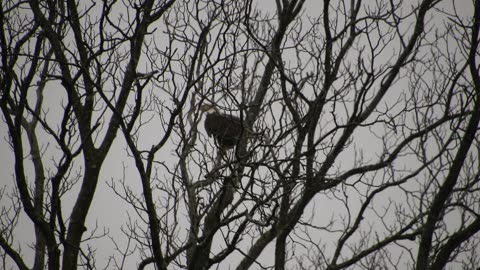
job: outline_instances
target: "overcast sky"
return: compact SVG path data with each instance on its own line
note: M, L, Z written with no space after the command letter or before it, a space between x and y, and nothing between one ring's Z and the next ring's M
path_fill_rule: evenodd
M131 187L141 193L140 184L132 159L127 157L125 150L126 147L122 136L118 135L103 167L96 195L88 217L88 228L90 229L97 225L100 233L105 228L115 239L124 239L120 231L121 226L125 224L128 212L133 213L129 207L112 192L107 183L112 181L116 183L125 176L123 169L124 165L126 169L125 179L129 182ZM0 167L0 186L5 186L9 193L12 186L13 180L13 158L8 143L8 135L3 118L0 122ZM112 244L110 239L106 237L94 241L98 254L97 260L98 266L102 267L111 254ZM17 240L28 244L34 239L30 221L23 215L16 230ZM329 216L332 209L339 209L338 201L333 201L325 196L316 196L319 198L311 206L317 208L321 216ZM55 110L59 109L58 105L62 98L61 89L52 89L47 99L50 110L49 114L54 118L56 114ZM321 10L321 1L306 1L304 16L317 16ZM466 16L472 13L471 1L455 1L458 8L457 12ZM262 10L274 12L274 0L269 1L258 1ZM151 133L145 135L148 141L158 141L158 134L162 129L153 126ZM171 148L163 149L157 158L165 160L173 160L169 157ZM358 137L356 143L360 143L364 140L369 143L368 147L381 149L381 145L371 145L368 137L364 138ZM68 214L67 209L71 209L72 200L63 200L63 207ZM0 205L4 206L11 201L5 195L0 200ZM128 262L131 266L124 269L133 269L139 260L132 260ZM431 19L440 27L442 20L435 17ZM26 254L31 254L31 249L25 247L22 251ZM344 163L349 163L348 158L349 153L345 153ZM452 1L445 1L444 6L451 7ZM373 151L365 154L374 157L377 153ZM404 1L411 2L413 6L417 1ZM401 88L402 84L395 86ZM272 255L264 258L272 258ZM40 137L41 142L44 137Z

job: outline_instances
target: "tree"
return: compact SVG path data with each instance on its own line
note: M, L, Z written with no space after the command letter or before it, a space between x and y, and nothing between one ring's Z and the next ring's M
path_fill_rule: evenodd
M13 182L1 189L0 248L3 268L34 269L131 269L208 269L213 268L260 269L442 269L450 267L473 269L480 264L479 250L480 210L480 175L479 150L480 92L479 55L480 1L472 1L466 15L459 3L425 0L413 4L400 1L323 1L322 5L299 0L275 1L272 7L251 1L110 1L85 3L65 1L3 1L0 15L2 135L8 143L4 152L13 159L12 168L5 168ZM200 105L209 103L240 118L244 129L234 150L222 150L204 131ZM100 204L129 205L120 227L124 235L98 230L98 226L88 218ZM116 199L107 202L99 191L105 180ZM21 240L23 223L33 234L34 240ZM94 248L98 239L111 239L110 248ZM122 177L113 176L120 170L110 164L123 165Z

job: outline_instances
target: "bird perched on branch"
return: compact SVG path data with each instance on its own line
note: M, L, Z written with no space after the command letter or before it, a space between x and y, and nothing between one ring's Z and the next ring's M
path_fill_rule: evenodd
M200 106L200 110L206 114L205 123L204 121L206 131L209 136L214 138L218 144L222 149L230 149L236 146L245 128L240 118L232 115L220 113L214 105L210 104L204 104Z

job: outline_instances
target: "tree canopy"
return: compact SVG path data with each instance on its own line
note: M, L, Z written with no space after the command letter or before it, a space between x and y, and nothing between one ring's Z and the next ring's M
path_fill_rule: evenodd
M7 269L278 269L476 269L480 263L480 72L479 56L480 1L403 0L381 1L224 0L62 1L11 1L0 1L0 106L1 166L0 207L0 267ZM202 105L211 103L223 113L235 116L242 128L232 149L224 149L204 131Z

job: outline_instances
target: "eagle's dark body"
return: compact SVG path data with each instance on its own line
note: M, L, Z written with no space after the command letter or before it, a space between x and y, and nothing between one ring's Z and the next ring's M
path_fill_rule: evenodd
M201 109L206 112L205 125L205 129L207 133L210 137L214 137L220 147L227 149L235 147L240 139L244 128L242 124L241 119L235 116L226 114L219 113L212 105L203 105Z

